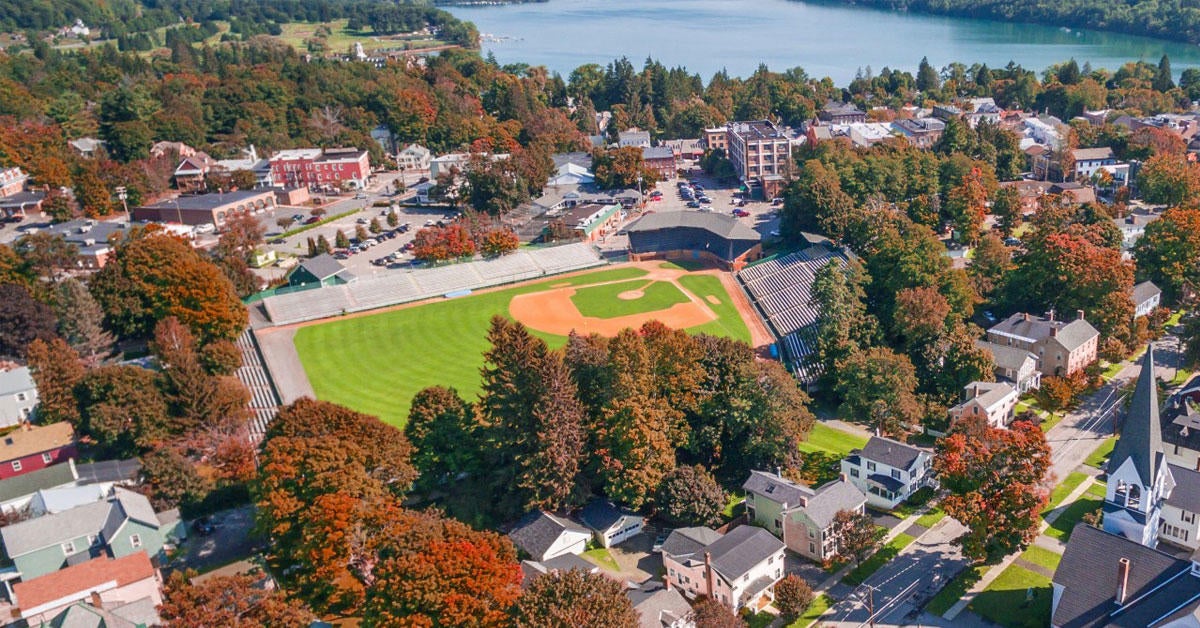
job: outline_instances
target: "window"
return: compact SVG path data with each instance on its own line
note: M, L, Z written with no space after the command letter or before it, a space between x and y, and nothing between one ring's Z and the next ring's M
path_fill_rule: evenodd
M810 554L815 554L816 552L816 547L814 543L810 542L809 544L809 548Z
M41 456L43 463L47 464L51 463L53 458L51 454L49 453L43 453Z
M776 529L780 529L782 527L782 523L780 519L776 519L775 521L774 519L774 526Z
M807 527L808 537L811 539L816 538L815 530L813 528L809 527L808 529Z
M743 575L743 582L748 582L749 578L749 573Z
M898 480L901 479L901 471L899 470L893 469L891 472L891 477Z
M11 462L13 471L18 471L18 472L22 470L22 465L21 461L20 462L19 460Z
M868 471L875 471L876 469L876 465L873 461L868 461L866 465Z
M138 534L133 534L129 536L130 543L132 548L136 549L142 547L142 541Z
M850 476L856 478L860 477L859 469L855 468L851 468L850 471Z
M26 393L24 392L17 392L16 397L17 401L22 402L27 400L28 398Z
M772 556L770 557L768 557L768 562L767 560L768 565L773 564L774 560L774 557Z
M73 541L67 541L69 542L62 543L61 547L65 555L69 556L75 553L75 547Z
M779 579L782 577L782 573L780 569L776 569L774 578Z

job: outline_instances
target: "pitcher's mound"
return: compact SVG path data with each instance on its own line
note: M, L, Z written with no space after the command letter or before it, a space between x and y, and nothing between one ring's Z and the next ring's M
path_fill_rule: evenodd
M630 290L619 293L617 296L620 299L629 301L639 299L644 296L644 292L641 290Z

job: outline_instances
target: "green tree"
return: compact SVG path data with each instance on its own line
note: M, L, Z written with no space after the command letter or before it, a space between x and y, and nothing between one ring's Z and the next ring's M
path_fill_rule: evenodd
M93 363L107 358L112 351L114 340L113 335L103 328L103 310L81 282L73 278L66 278L55 287L54 308L58 318L58 332L83 357Z
M602 626L614 628L634 628L639 625L638 615L620 583L602 574L592 574L576 569L563 572L551 572L537 577L522 594L513 609L513 622L519 628L558 628L568 626Z
M1152 281L1163 290L1165 299L1169 302L1178 301L1185 285L1200 286L1200 266L1196 262L1200 257L1200 208L1171 208L1162 214L1160 219L1148 225L1143 236L1137 242L1134 249L1138 278Z
M721 521L726 499L726 494L713 475L701 466L679 466L665 476L658 490L657 504L663 516L673 523L683 526L713 526Z
M940 83L940 78L937 71L931 65L926 57L923 57L919 65L916 80L916 88L922 92L926 92L939 89Z
M1161 92L1165 92L1175 88L1169 57L1165 53L1161 58L1159 62L1153 83L1153 89Z
M877 526L871 516L867 513L848 510L840 510L835 515L833 526L833 535L837 540L837 549L836 560L851 563L857 566L869 555L879 549L886 534L886 529Z
M422 390L414 396L405 430L406 435L414 447L412 461L419 473L418 484L424 490L431 490L443 482L451 480L462 473L469 473L477 469L481 454L477 438L472 406L460 398L456 390L440 387L431 387Z
M837 391L843 400L841 410L845 415L872 425L885 435L900 436L911 426L919 422L923 408L915 393L918 382L915 370L908 357L894 352L885 346L865 350L861 349L850 355L837 374Z
M821 366L821 379L828 385L836 381L839 364L861 349L873 346L877 332L877 325L873 316L866 312L864 285L870 280L862 266L855 261L848 262L845 267L832 260L819 270L813 284L812 299L818 306L819 316L817 322L816 357Z
M1138 172L1138 186L1147 202L1171 206L1186 205L1194 206L1200 198L1200 166L1188 162L1181 157L1165 154L1158 154L1149 158Z
M348 248L350 244L348 238L340 228L335 234L334 244L337 248L342 249Z
M642 189L651 189L658 180L656 172L643 166L641 149L637 147L624 147L616 149L602 150L593 154L593 169L596 185L604 189L638 189L638 177L642 178Z
M36 339L48 341L56 337L56 319L51 308L36 300L25 287L15 284L0 284L0 356L21 357L25 356L28 345Z

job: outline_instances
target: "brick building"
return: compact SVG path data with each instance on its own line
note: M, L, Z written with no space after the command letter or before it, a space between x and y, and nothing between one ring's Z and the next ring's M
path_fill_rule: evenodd
M367 151L355 148L320 149L316 148L287 150L281 151L270 158L270 167L273 181L283 186L337 187L344 183L355 189L360 189L365 186L370 174L369 157Z
M272 209L275 205L275 194L273 190L258 190L241 190L225 193L217 193L180 197L132 209L132 215L135 220L142 220L189 225L213 224L218 229L223 226L228 218L236 214L255 214Z

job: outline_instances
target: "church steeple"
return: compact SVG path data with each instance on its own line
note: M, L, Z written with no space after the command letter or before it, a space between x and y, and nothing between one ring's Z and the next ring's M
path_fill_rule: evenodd
M1154 374L1154 351L1152 343L1146 350L1128 414L1124 422L1119 439L1110 458L1109 469L1119 468L1126 460L1130 460L1144 484L1150 484L1156 476L1163 454L1157 386Z

